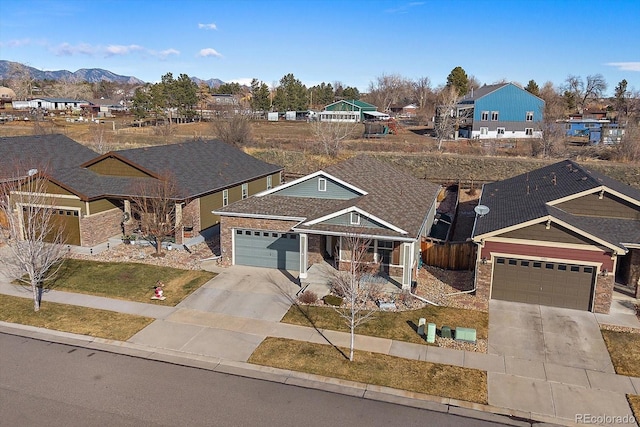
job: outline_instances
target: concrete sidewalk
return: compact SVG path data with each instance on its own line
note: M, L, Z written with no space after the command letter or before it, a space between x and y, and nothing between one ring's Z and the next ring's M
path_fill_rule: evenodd
M357 349L417 360L447 364L483 370L488 373L489 405L480 405L421 395L303 374L294 374L247 364L247 359L264 338L271 336L348 347L350 334L286 324L271 320L255 319L193 309L194 304L186 304L186 308L161 306L50 290L44 296L45 301L64 303L152 317L157 320L134 336L126 343L114 343L118 348L143 354L162 355L192 360L195 367L203 361L215 360L218 367L222 361L247 375L259 378L273 374L280 378L284 374L292 384L317 387L347 394L368 392L382 399L415 399L421 406L425 401L445 403L448 411L453 407L486 411L565 425L575 425L576 414L623 416L632 414L624 394L640 394L640 379L592 370L567 367L560 364L443 348L359 335L355 336ZM59 337L86 340L106 347L108 341L13 325L4 324L5 328L18 328L40 337L49 333ZM31 294L22 287L0 282L0 294L30 298Z

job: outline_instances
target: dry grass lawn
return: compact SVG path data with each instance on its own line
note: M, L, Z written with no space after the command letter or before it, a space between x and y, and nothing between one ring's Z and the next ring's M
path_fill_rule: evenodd
M126 341L139 331L150 324L154 319L146 317L119 313L109 311L48 302L44 298L39 312L33 312L33 301L29 298L16 297L4 295L0 295L0 320L7 322L45 328L60 331L120 341Z
M485 372L479 370L412 360L356 350L353 363L343 355L348 353L348 349L337 349L329 345L319 344L269 337L257 348L249 359L251 363L376 385L485 404L487 403L487 377Z
M640 395L627 395L627 399L633 412L636 422L640 424Z
M476 328L477 339L486 339L488 335L488 313L472 310L468 310L446 307L429 306L422 309L396 312L378 312L368 321L357 328L356 333L363 335L385 338L421 344L425 344L425 339L417 334L417 325L420 318L425 318L428 323L435 323L438 329L442 326ZM348 332L349 330L346 323L333 308L320 306L293 305L284 317L281 322L305 326Z
M637 360L640 354L640 334L636 333L602 330L602 334L611 358L614 367L617 374L636 377L640 377L640 365Z
M157 301L153 303L174 306L199 287L216 275L208 271L185 270L138 263L132 263L100 262L66 258L54 281L48 284L50 289L95 295L132 301L149 303L154 293L154 287L158 280L164 283L164 294L167 298L163 301Z

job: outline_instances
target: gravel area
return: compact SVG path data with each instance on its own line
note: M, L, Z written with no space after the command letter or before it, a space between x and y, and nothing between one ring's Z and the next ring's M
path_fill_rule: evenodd
M456 271L446 270L430 266L426 266L419 270L415 294L437 304L450 307L476 310L488 312L488 301L481 300L472 293L460 293L473 290L473 271Z
M107 262L134 262L181 269L196 270L201 270L201 261L215 256L215 253L219 253L218 243L214 241L201 243L190 247L188 251L183 248L169 250L163 249L160 256L155 256L155 250L152 246L130 245L123 244L111 248L95 255L88 255L76 253L71 253L67 256L71 258Z

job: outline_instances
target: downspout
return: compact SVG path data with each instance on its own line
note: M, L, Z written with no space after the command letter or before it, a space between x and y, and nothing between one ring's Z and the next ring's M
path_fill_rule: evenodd
M409 295L410 295L419 300L425 303L435 306L439 306L440 305L436 303L426 299L411 292L411 290L409 290ZM417 261L414 261L414 267L417 267Z

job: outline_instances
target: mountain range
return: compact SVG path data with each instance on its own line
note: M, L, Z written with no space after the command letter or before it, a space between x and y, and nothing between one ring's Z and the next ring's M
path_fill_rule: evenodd
M0 80L5 79L9 79L13 68L17 65L22 67L30 73L31 78L38 80L62 80L78 82L86 81L92 83L103 81L113 82L127 84L144 84L145 82L133 76L125 76L119 75L107 70L95 68L87 69L80 69L74 72L66 70L49 71L45 71L22 64L5 60L0 60ZM190 77L197 84L204 83L211 87L217 87L225 82L215 78L203 80L196 77Z

